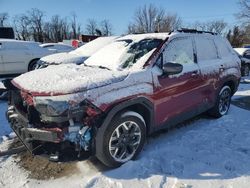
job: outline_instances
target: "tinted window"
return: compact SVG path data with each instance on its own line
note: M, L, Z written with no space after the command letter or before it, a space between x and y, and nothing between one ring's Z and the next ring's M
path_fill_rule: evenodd
M165 63L169 62L173 62L183 64L187 64L194 63L194 56L192 40L191 38L178 38L180 39L175 39L168 44L164 52L163 58L164 62Z
M5 27L0 27L0 38L15 39L13 28Z
M197 51L197 55L198 61L211 60L216 59L218 58L217 53L217 51L213 40L211 39L201 37L197 38L199 37L195 38L196 47Z

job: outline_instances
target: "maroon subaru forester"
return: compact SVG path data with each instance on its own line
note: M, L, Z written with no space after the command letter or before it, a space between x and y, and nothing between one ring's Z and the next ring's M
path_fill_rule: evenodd
M228 112L232 95L236 92L240 78L240 60L226 40L218 35L211 33L193 30L181 30L170 33L159 33L128 35L117 39L97 52L81 65L67 64L68 65L51 66L45 69L37 70L19 76L6 85L11 91L9 106L7 116L12 128L29 151L34 154L47 154L51 160L59 160L66 148L73 148L77 155L87 151L95 156L107 166L116 167L136 157L142 149L147 136L156 131L164 128L168 128L204 112L208 113L216 117L221 117Z

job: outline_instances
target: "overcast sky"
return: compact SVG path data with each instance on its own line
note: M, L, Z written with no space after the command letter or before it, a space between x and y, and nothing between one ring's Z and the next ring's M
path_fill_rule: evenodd
M237 3L238 0L0 0L0 12L8 12L10 17L11 17L17 14L24 13L32 8L38 8L46 13L47 19L48 19L53 15L58 14L63 17L69 16L74 11L77 15L78 22L82 25L82 30L84 31L86 20L92 17L98 21L105 19L109 19L113 26L115 34L121 34L126 32L128 23L133 19L134 12L137 8L146 4L154 4L155 6L164 8L167 12L176 13L182 18L184 24L199 21L205 21L223 19L231 25L237 24L237 20L235 18L235 14L239 11L239 7Z

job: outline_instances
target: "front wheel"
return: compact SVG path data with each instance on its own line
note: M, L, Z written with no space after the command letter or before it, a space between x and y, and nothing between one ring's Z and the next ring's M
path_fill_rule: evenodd
M32 71L36 69L38 61L39 60L34 60L29 64L28 69L28 71Z
M146 127L145 122L142 116L135 112L129 111L131 112L126 112L122 114L117 115L111 122L104 130L103 134L97 132L96 138L97 142L95 143L101 143L101 145L98 144L96 147L96 157L106 165L110 167L117 167L130 160L133 159L139 154L143 147L146 137Z
M226 114L227 114L228 111L230 106L232 93L231 88L228 86L224 86L220 91L218 96L217 97L216 103L214 107L209 111L210 114L215 117L218 118Z

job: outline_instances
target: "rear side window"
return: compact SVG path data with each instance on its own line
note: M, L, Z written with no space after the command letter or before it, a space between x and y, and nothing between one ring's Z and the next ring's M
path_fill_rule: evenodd
M192 39L190 38L179 38L171 41L167 46L164 52L163 57L164 63L173 62L173 63L186 64L194 63L194 55Z
M219 38L219 37L215 39L215 43L218 49L218 51L221 57L226 57L231 54L231 53L230 49L225 40L226 39Z
M196 37L198 38L195 38L196 47L197 51L197 57L198 61L203 61L217 59L218 57L216 47L213 40L211 39L200 37Z

